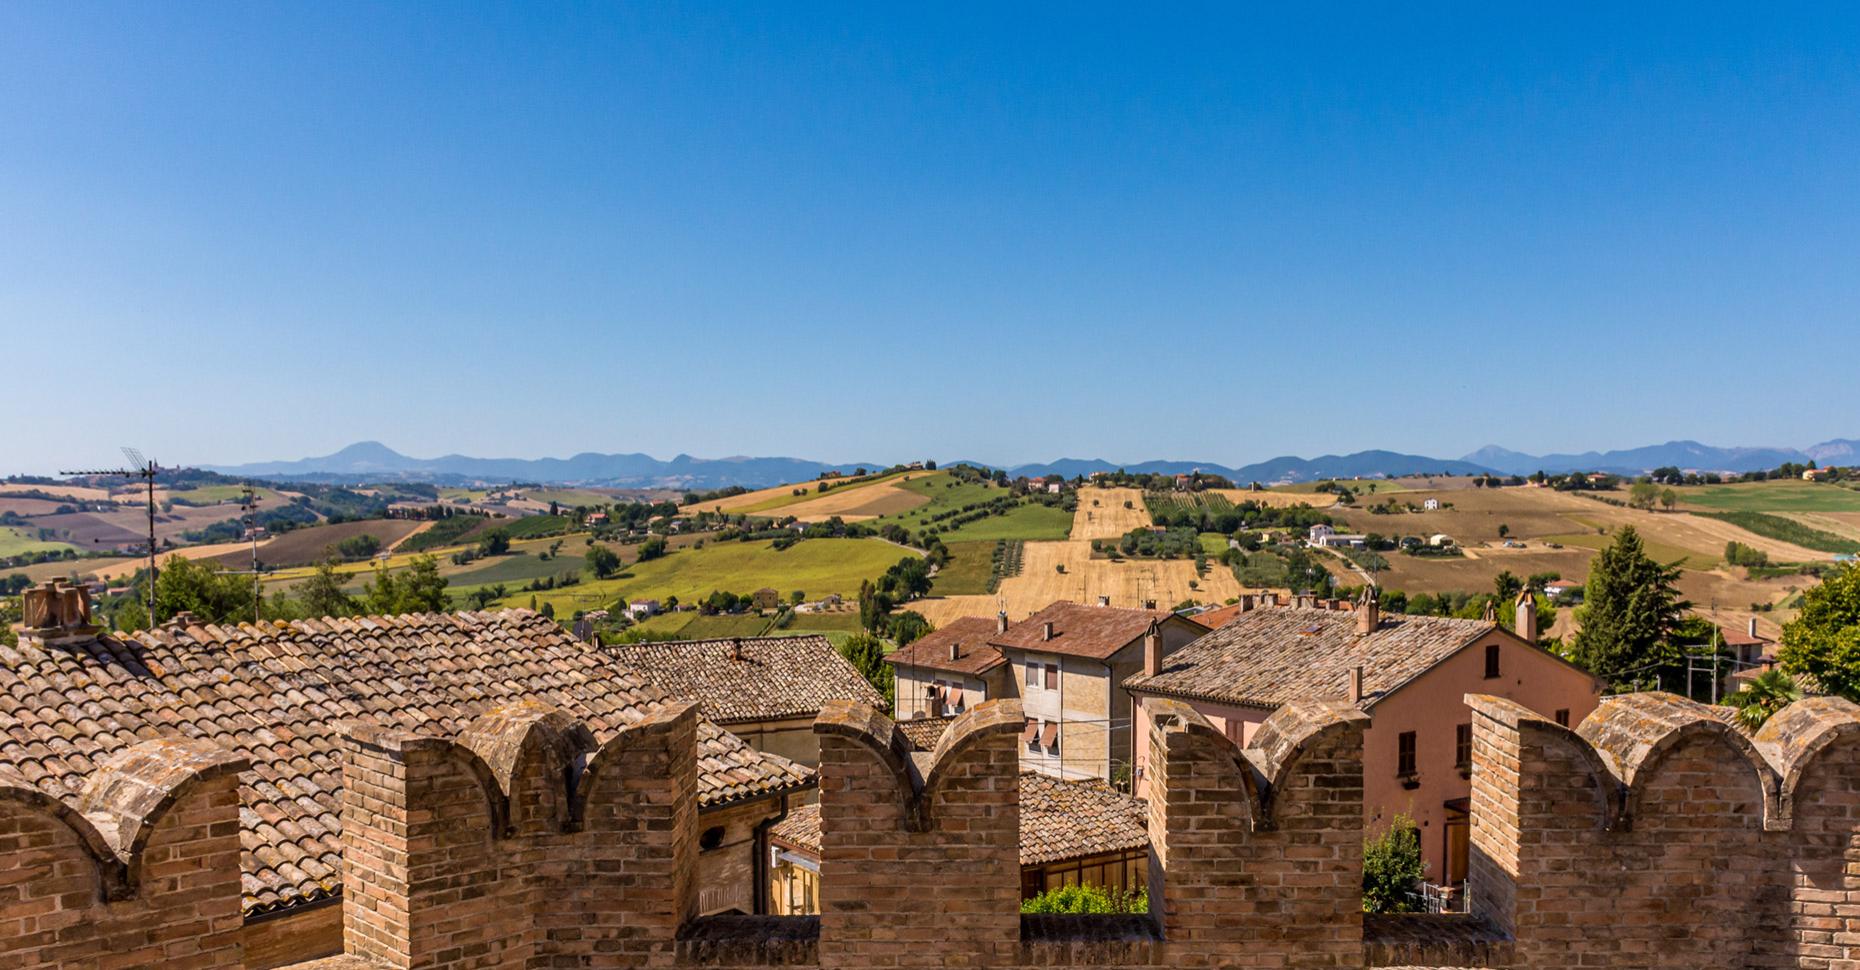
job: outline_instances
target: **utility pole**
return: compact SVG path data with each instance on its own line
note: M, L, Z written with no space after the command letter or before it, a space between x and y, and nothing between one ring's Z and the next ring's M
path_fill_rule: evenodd
M262 598L261 587L261 570L258 554L258 529L257 510L259 499L253 487L249 484L243 488L242 516L251 544L252 577L253 585L253 621L256 626L261 617L260 610Z
M121 450L131 464L129 468L65 471L58 474L68 476L114 476L145 479L146 487L148 582L146 599L147 621L151 630L155 624L155 587L158 576L157 566L155 481L160 469L155 461L146 459L137 449L125 446Z

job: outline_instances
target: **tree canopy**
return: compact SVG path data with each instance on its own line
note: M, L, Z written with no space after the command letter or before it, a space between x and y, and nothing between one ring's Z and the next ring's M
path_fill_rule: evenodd
M1825 691L1853 700L1860 699L1860 564L1847 564L1823 578L1822 583L1804 592L1798 616L1783 628L1779 657L1784 670L1793 674L1805 674L1815 679Z
M1578 610L1579 629L1571 645L1571 659L1618 689L1631 688L1636 682L1658 677L1662 671L1685 668L1682 653L1672 640L1682 615L1691 604L1681 599L1676 586L1681 571L1676 564L1660 564L1648 556L1635 528L1623 527L1613 542L1594 558L1585 588L1585 605Z

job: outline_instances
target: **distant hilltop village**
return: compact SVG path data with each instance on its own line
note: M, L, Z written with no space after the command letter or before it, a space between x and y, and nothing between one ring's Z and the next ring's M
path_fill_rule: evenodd
M924 462L830 474L765 489L667 495L569 489L245 484L168 471L126 488L104 477L5 485L0 506L18 557L0 571L0 887L0 966L243 968L765 966L1835 967L1860 960L1848 854L1859 834L1860 668L1840 647L1860 630L1860 485L1847 469L1783 467L1735 483L1682 473L1340 479L1279 488L1198 470L1031 476ZM104 540L151 529L154 543Z

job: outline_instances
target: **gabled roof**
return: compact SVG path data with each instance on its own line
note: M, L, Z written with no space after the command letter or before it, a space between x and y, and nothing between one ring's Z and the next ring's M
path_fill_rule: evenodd
M1267 709L1300 699L1340 699L1346 696L1348 671L1359 665L1364 670L1363 707L1367 708L1455 652L1502 628L1493 621L1384 614L1375 633L1358 636L1355 611L1268 606L1248 613L1167 656L1160 674L1127 678L1124 685L1133 691Z
M823 635L675 641L607 645L601 650L675 697L701 702L704 714L722 725L814 717L828 700L850 700L882 707L885 699L833 647Z
M344 721L359 720L435 735L457 735L478 715L511 702L532 699L582 719L602 742L672 697L597 649L566 635L555 622L525 609L493 612L306 620L275 624L173 628L67 644L0 646L0 764L54 797L71 801L105 758L141 740L177 736L210 740L251 760L253 768L242 777L242 851L244 906L248 914L277 910L335 895L340 889L341 744ZM699 724L699 798L704 808L776 794L811 785L812 771L780 757L756 751L707 720Z
M1115 852L1140 850L1147 847L1147 812L1143 802L1118 791L1097 779L1063 780L1035 772L1022 772L1019 777L1020 791L1019 856L1022 867ZM770 837L788 847L817 857L821 849L819 804L815 803L792 809L787 817L770 829Z
M980 617L961 617L886 656L887 663L979 676L1007 661L1000 650L988 642L995 634L997 621ZM950 646L956 645L958 657L950 659Z
M989 642L998 647L1067 655L1102 661L1142 637L1153 623L1177 622L1190 625L1198 633L1200 628L1168 611L1083 605L1060 600L1020 622L1010 625L1006 632L992 636ZM1045 623L1053 624L1054 634L1051 640L1043 639Z

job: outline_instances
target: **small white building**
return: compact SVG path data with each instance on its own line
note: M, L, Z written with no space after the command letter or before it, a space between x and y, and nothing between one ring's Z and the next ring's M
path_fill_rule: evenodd
M1423 503L1423 509L1427 511L1437 511L1442 507L1438 498L1426 498Z
M1311 546L1330 548L1348 547L1361 549L1366 543L1366 535L1337 533L1331 526L1324 524L1310 526L1308 542Z
M632 620L642 620L658 614L662 611L661 603L656 600L640 600L630 603L626 608L626 613Z
M1444 534L1434 534L1428 540L1428 545L1436 548L1454 545L1454 541L1451 536Z

